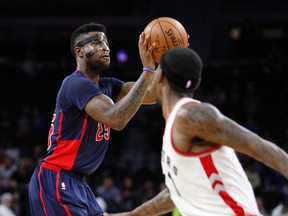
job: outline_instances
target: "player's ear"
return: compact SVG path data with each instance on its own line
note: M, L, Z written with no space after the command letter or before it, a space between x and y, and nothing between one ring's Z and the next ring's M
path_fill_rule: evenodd
M75 49L75 55L80 57L81 59L84 55L84 50L80 47L76 46Z

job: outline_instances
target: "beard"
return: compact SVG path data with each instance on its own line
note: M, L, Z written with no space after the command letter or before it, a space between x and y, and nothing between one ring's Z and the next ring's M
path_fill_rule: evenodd
M105 63L100 60L92 62L87 62L87 65L90 70L95 72L96 74L100 74L104 71L108 69L109 69L110 63L109 61L109 63Z

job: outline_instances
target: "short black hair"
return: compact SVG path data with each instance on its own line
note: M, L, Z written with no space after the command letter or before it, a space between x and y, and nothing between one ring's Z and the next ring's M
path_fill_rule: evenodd
M89 22L91 23L87 23L80 26L76 29L73 32L70 39L70 49L73 56L75 57L75 53L74 51L76 44L76 39L81 35L86 34L90 32L96 31L99 32L103 32L105 35L107 31L105 26L96 22Z
M182 92L186 92L193 93L198 83L199 79L201 79L202 70L203 66L202 61L199 55L195 51L188 47L183 47L178 46L171 48L164 53L161 57L160 62L160 67L162 68L164 75L167 79L171 87L175 90Z

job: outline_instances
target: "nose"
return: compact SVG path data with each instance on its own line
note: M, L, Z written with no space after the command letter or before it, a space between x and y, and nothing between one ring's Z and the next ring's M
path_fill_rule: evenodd
M105 47L103 48L98 48L98 51L104 50L105 51L109 51L110 53L110 51L109 47Z
M110 53L110 49L109 46L105 41L104 43L103 41L102 46L103 47L99 48L105 51L109 51ZM99 50L99 49L98 48L98 50Z

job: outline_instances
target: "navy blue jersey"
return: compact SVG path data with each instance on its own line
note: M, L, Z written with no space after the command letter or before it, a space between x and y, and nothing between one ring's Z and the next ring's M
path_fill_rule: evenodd
M106 95L114 101L120 92L123 82L115 78L100 78L98 84L85 77L81 71L75 71L64 79L57 96L55 110L52 118L50 130L49 130L47 154L41 159L41 162L67 170L71 170L75 173L82 175L86 175L90 174L96 170L103 160L108 147L110 132L110 127L107 126L90 118L84 110L84 108L88 101L94 96L102 94Z

